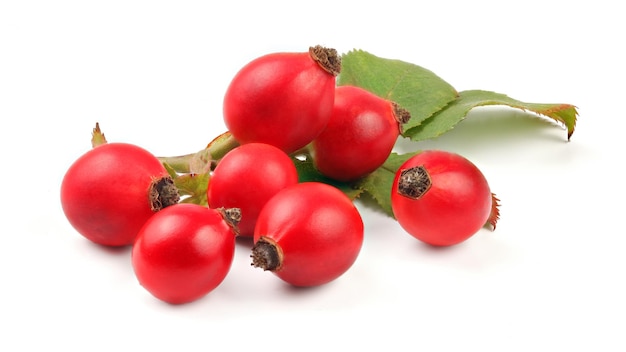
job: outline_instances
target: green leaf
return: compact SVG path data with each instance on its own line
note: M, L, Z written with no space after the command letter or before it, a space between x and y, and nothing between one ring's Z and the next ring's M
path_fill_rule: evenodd
M166 162L162 162L162 164L172 179L174 179L178 177L178 173L177 172L170 164Z
M174 178L174 182L179 191L181 198L181 203L190 203L202 205L207 205L207 189L210 176L209 172L205 173L197 174L192 173L184 174L178 176Z
M305 157L307 158L301 159L293 157L292 159L296 167L299 178L298 182L322 182L333 186L339 189L353 200L359 197L363 191L349 183L337 181L329 178L323 175L317 171L310 156Z
M299 178L299 182L320 182L328 184L338 188L353 200L358 198L365 193L371 197L382 210L386 214L393 217L391 205L391 191L396 172L405 161L420 152L415 152L400 154L392 152L383 165L367 176L357 181L351 182L342 182L331 179L319 173L315 168L310 155L303 159L293 157L292 159L298 172Z
M427 69L404 61L381 58L361 50L355 50L342 55L342 69L337 81L337 85L351 85L363 88L383 98L394 102L410 112L412 118L405 124L403 129L412 129L456 99L458 93L452 86Z
M419 153L419 152L404 153L406 154L391 153L387 160L383 165L360 181L356 186L361 189L366 193L371 196L387 215L394 217L391 205L391 193L396 172L400 168L403 163L413 156Z
M429 139L434 138L450 130L457 124L464 119L469 111L475 107L493 105L502 105L536 113L547 117L555 121L564 125L567 129L567 135L568 141L574 131L578 113L575 106L567 104L550 104L528 103L513 99L503 94L488 91L478 90L469 90L460 92L459 97L444 109L440 111L420 125L409 129L405 129L403 135L414 141Z

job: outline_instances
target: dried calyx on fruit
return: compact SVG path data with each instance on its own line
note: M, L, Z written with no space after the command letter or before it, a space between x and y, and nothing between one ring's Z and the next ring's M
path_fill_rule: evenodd
M253 246L251 255L252 261L251 265L257 268L261 268L265 271L273 271L280 270L282 263L282 252L279 246L272 240L266 237L260 237L258 241Z
M318 45L309 48L309 53L314 60L327 72L334 76L338 76L341 71L341 57L334 48L328 48Z
M178 189L175 185L174 180L168 175L153 180L149 189L149 196L151 209L155 212L179 202L180 201L180 197Z
M413 199L419 199L430 189L432 182L428 173L422 164L414 167L406 169L400 171L400 178L398 183L397 192L406 197Z

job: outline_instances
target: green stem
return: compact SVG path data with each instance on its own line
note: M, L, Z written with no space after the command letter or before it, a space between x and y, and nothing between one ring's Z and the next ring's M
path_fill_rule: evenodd
M213 140L207 147L211 156L213 160L217 161L224 157L227 153L239 145L239 143L228 131Z
M227 132L215 138L206 148L194 153L184 155L168 157L157 157L162 163L166 163L178 173L189 173L194 172L194 167L197 167L198 163L202 163L206 164L211 163L215 163L227 154L231 150L238 146L239 144L229 132Z
M191 154L184 155L171 157L158 157L161 163L165 163L172 167L176 172L183 173L190 173L190 161L195 155L195 153Z

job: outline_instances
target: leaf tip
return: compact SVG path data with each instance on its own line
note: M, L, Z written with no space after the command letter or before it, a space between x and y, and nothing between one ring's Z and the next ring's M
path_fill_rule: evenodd
M571 123L567 126L568 132L567 136L567 140L570 141L571 137L574 133L579 114L578 109L577 107L573 105L569 105L569 109L573 110L573 115Z

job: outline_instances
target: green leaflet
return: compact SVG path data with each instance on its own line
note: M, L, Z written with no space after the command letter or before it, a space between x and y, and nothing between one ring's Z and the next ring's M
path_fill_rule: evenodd
M323 182L335 186L343 192L349 197L354 200L365 194L369 195L386 215L393 217L390 194L396 172L403 163L419 152L413 152L404 154L400 154L393 152L388 158L384 164L376 170L362 179L354 182L341 182L330 179L321 174L316 170L310 157L304 159L296 158L292 158L298 172L299 178L299 182Z
M567 129L567 138L569 139L573 133L575 128L578 113L575 106L567 104L549 104L527 103L513 99L505 95L493 92L480 90L461 91L459 97L449 105L425 121L420 125L404 131L404 136L416 141L434 138L450 130L458 123L464 119L469 111L475 107L491 105L503 105L540 114L564 125Z
M172 177L181 197L180 203L190 203L202 205L207 205L207 189L210 176L209 172L198 174L191 173L179 174L170 166L166 163L163 164L170 175Z
M394 152L390 154L386 162L379 168L358 182L356 187L371 196L381 208L386 215L393 217L393 213L391 205L391 193L396 172L405 161L420 152L414 152L403 154L398 154Z
M291 157L298 173L299 182L320 182L332 185L339 189L353 200L359 197L363 190L356 187L353 184L339 181L333 180L323 175L316 169L310 156L303 159L301 158Z
M361 87L381 97L395 102L412 113L410 121L404 125L402 135L415 141L435 138L450 130L466 117L467 113L475 107L491 105L502 105L536 113L547 117L566 126L568 141L574 132L578 113L575 106L568 104L527 103L509 97L503 94L481 90L471 90L458 92L449 84L430 71L419 66L404 61L381 58L361 50L354 50L342 55L342 70L337 81L338 85L352 85Z
M406 131L419 125L428 118L445 107L457 97L458 93L452 86L427 69L403 61L380 58L362 50L355 50L342 55L342 69L337 81L338 85L354 85L365 89L383 98L393 101L411 113L411 120L403 126Z

